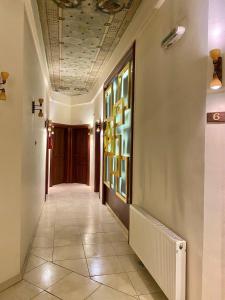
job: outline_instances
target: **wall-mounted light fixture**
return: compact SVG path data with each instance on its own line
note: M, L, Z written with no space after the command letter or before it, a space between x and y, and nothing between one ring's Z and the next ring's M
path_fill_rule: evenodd
M96 122L95 129L96 127L96 132L99 133L101 132L102 124L100 120L97 120Z
M1 72L0 81L0 85L4 85L6 82L9 76L9 73L7 72ZM6 93L4 88L0 88L0 100L4 101L7 100Z
M213 78L211 82L210 83L210 89L214 90L218 90L218 89L222 88L222 63L221 50L219 49L214 49L210 51L210 57L212 58L214 67Z
M54 126L52 120L48 120L48 118L45 123L45 125L47 129L49 136L54 135Z
M32 101L32 112L34 115L35 111L39 111L38 115L39 117L43 117L43 104L44 100L41 98L37 101L39 101L39 104L35 104L35 101Z

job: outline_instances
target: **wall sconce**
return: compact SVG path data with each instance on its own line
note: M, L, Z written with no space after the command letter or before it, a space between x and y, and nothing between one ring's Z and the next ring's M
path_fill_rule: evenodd
M98 133L100 133L102 127L102 123L98 120L97 119L95 126L97 134Z
M45 123L45 125L47 129L49 136L54 135L54 126L52 120L48 120L48 118Z
M34 115L35 111L39 111L38 116L39 117L43 117L43 104L44 100L41 98L37 101L39 101L39 104L35 104L35 101L32 101L32 112Z
M1 82L0 80L0 85L4 85L6 82L9 76L9 73L7 72L1 72L1 77L0 75ZM7 100L6 93L4 88L0 88L0 100L4 101Z
M214 49L210 51L210 57L212 58L214 67L213 79L212 80L210 83L210 89L214 90L218 90L218 89L222 88L222 63L221 50L219 49Z

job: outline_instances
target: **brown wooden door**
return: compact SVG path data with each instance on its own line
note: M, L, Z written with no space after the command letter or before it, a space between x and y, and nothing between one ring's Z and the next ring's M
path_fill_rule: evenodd
M62 183L81 183L89 185L89 143L88 126L72 126L66 125L54 124L53 148L51 155L50 178L50 184L51 186Z
M89 141L88 128L72 128L71 139L72 137L71 148L71 182L87 184L89 184Z
M68 133L67 128L54 127L53 146L53 148L51 158L51 186L54 185L67 182L66 181L66 176L67 170L66 172L67 160L67 149Z

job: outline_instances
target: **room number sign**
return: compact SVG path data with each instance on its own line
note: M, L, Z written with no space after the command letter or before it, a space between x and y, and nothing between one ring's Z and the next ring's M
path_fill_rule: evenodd
M225 123L225 112L213 112L211 113L207 113L207 122L210 123Z

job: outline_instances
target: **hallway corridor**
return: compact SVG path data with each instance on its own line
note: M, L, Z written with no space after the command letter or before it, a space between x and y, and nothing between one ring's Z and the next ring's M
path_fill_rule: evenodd
M23 281L0 294L0 300L27 300L31 299L42 300L80 300L84 299L97 300L130 300L134 299L147 300L163 300L167 299L160 293L159 288L136 257L127 243L127 239L121 228L107 208L101 204L97 194L91 192L90 188L84 185L74 184L63 184L51 188L49 196L42 213L25 272Z

